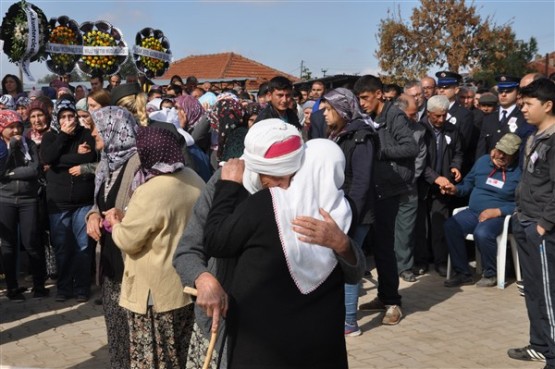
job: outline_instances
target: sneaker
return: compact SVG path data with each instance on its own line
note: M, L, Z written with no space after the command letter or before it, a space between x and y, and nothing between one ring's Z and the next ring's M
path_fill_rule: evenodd
M497 278L494 276L490 277L482 277L476 284L477 287L493 287L497 285Z
M403 316L400 306L396 305L388 305L387 308L386 312L382 321L382 324L387 325L395 325L399 323Z
M362 333L359 327L358 326L357 322L354 322L354 324L350 324L346 322L345 323L344 327L344 332L345 336L351 337L360 336Z
M412 269L413 273L416 275L423 275L427 273L428 271L428 266L424 264L420 265L415 265Z
M362 304L359 306L359 310L362 310L372 312L381 312L386 311L386 306L380 301L378 297L376 297L371 301L367 303Z
M522 280L518 281L516 281L516 285L520 296L524 296L525 294L524 288L524 284Z
M518 360L529 361L537 361L544 362L546 361L545 356L541 353L532 348L530 344L528 346L521 348L515 348L509 349L507 353L510 358Z
M400 273L400 278L407 282L415 282L417 281L416 277L412 271L410 270L406 270Z
M447 287L458 287L464 285L468 285L473 284L473 280L472 276L467 275L459 273L458 273L449 279L444 281L444 286Z
M45 298L49 296L50 291L44 287L39 287L41 288L33 288L33 298Z
M11 301L17 302L21 302L25 301L25 297L21 291L19 290L21 289L16 289L14 290L8 291L7 296Z

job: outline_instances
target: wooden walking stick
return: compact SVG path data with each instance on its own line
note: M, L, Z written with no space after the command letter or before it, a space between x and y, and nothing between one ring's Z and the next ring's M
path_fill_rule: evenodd
M207 369L209 368L215 346L217 339L218 334L217 331L215 332L211 332L211 336L209 344L204 362L202 369ZM186 294L188 294L192 296L197 296L197 290L194 288L187 286L185 286L183 292Z

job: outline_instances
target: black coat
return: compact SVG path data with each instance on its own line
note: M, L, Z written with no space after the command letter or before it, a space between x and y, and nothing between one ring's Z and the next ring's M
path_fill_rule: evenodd
M285 113L285 119L283 119L277 111L273 107L270 102L266 107L260 111L255 122L256 123L262 120L271 118L275 118L280 119L287 123L291 124L300 130L302 128L299 121L296 110L295 111L291 109L287 109Z
M39 160L37 147L33 141L29 139L22 139L22 140L13 142L0 172L0 202L13 204L33 202L37 201L39 185L38 180L40 170L39 167ZM23 151L23 140L27 146L29 155L26 159Z
M475 148L472 143L477 137L479 133L475 131L474 118L473 113L469 110L465 108L457 102L455 102L448 111L449 117L448 121L457 127L460 132L463 157L463 164L460 171L470 170L474 162L475 154Z
M40 148L40 156L44 164L50 165L46 173L47 185L47 200L49 212L55 212L75 209L93 204L95 174L82 174L78 176L72 176L69 172L70 168L77 165L96 162L97 158L97 153L95 149L95 140L92 136L90 130L77 126L73 135L69 135L63 132L48 131L44 136ZM88 153L78 154L78 146L86 142L91 149Z
M379 140L376 150L376 158L374 162L374 180L376 195L378 199L388 198L405 193L411 189L414 180L415 160L419 152L419 149L413 135L408 118L404 112L388 101L384 106L379 116L375 118L375 122L379 125L377 129Z
M451 168L455 168L461 170L463 161L462 140L461 134L457 127L447 121L444 125L443 130L444 138L443 136L442 152L438 154L436 144L435 134L433 129L426 117L421 123L427 131L424 135L424 139L427 149L426 163L422 177L426 189L435 188L439 187L433 182L440 176L444 176L454 183L454 180L451 173ZM435 170L436 157L441 154L441 167L439 171Z
M509 114L507 123L503 124L499 121L499 109L485 116L484 118L479 137L476 150L476 157L479 157L489 153L495 146L501 137L507 133L514 133L520 136L523 141L521 148L523 147L525 140L531 133L535 131L535 127L528 124L519 108L515 106L515 109ZM509 122L513 122L517 125L510 125Z
M319 110L311 113L310 120L310 126L308 132L308 139L321 138L327 138L327 126L324 115L324 108Z

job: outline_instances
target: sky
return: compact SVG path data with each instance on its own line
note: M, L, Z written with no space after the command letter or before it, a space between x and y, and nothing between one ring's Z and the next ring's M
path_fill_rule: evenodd
M162 30L169 40L174 61L193 55L233 52L292 75L299 76L301 69L301 63L311 71L313 77L336 74L377 74L380 70L375 54L378 47L377 35L380 20L388 17L388 11L399 9L404 20L409 20L413 8L419 5L420 1L377 1L373 0L343 1L296 1L292 0L258 1L223 0L218 1L204 0L143 1L139 0L31 0L30 2L41 8L48 19L66 15L78 22L105 20L120 30L129 47L133 47L136 33L146 26ZM489 15L497 25L510 23L517 38L527 41L533 36L537 39L539 52L543 55L555 50L555 0L530 0L520 1L476 0L474 4L483 18ZM0 76L9 73L18 75L18 68L3 54L0 58ZM30 68L36 79L50 73L44 63L33 62ZM3 18L8 8L17 1L0 0L0 12Z

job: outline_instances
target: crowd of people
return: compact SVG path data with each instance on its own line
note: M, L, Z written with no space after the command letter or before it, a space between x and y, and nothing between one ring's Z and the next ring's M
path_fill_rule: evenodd
M9 301L25 301L27 289L19 285L20 250L26 251L33 298L49 298L48 278L55 280L55 301L88 302L93 284L101 284L101 297L94 302L103 305L111 368L201 368L211 334L219 333L211 368L348 368L345 338L363 334L357 323L358 310L383 312L382 325L398 325L403 319L400 279L411 284L432 269L446 278L449 257L454 271L443 283L446 288L474 284L479 287L497 286L496 244L506 216L512 216L512 232L518 244L524 296L530 321L530 344L507 352L512 359L545 361L547 369L555 369L554 273L555 257L555 82L535 72L521 78L499 74L496 85L488 88L465 83L458 73L443 71L402 85L384 84L378 76L364 75L351 84L329 89L322 80L300 89L282 75L263 83L254 95L238 85L220 90L191 76L175 76L163 87L141 75L110 75L106 86L102 75L91 75L90 86L71 85L69 76L62 76L45 87L25 92L18 76L4 75L0 103L0 258ZM369 271L368 258L373 258L378 282L376 298L359 306L360 280ZM482 262L482 275L474 276L465 237L472 233ZM182 291L186 286L194 288L196 298ZM54 260L48 260L49 248L54 250Z

